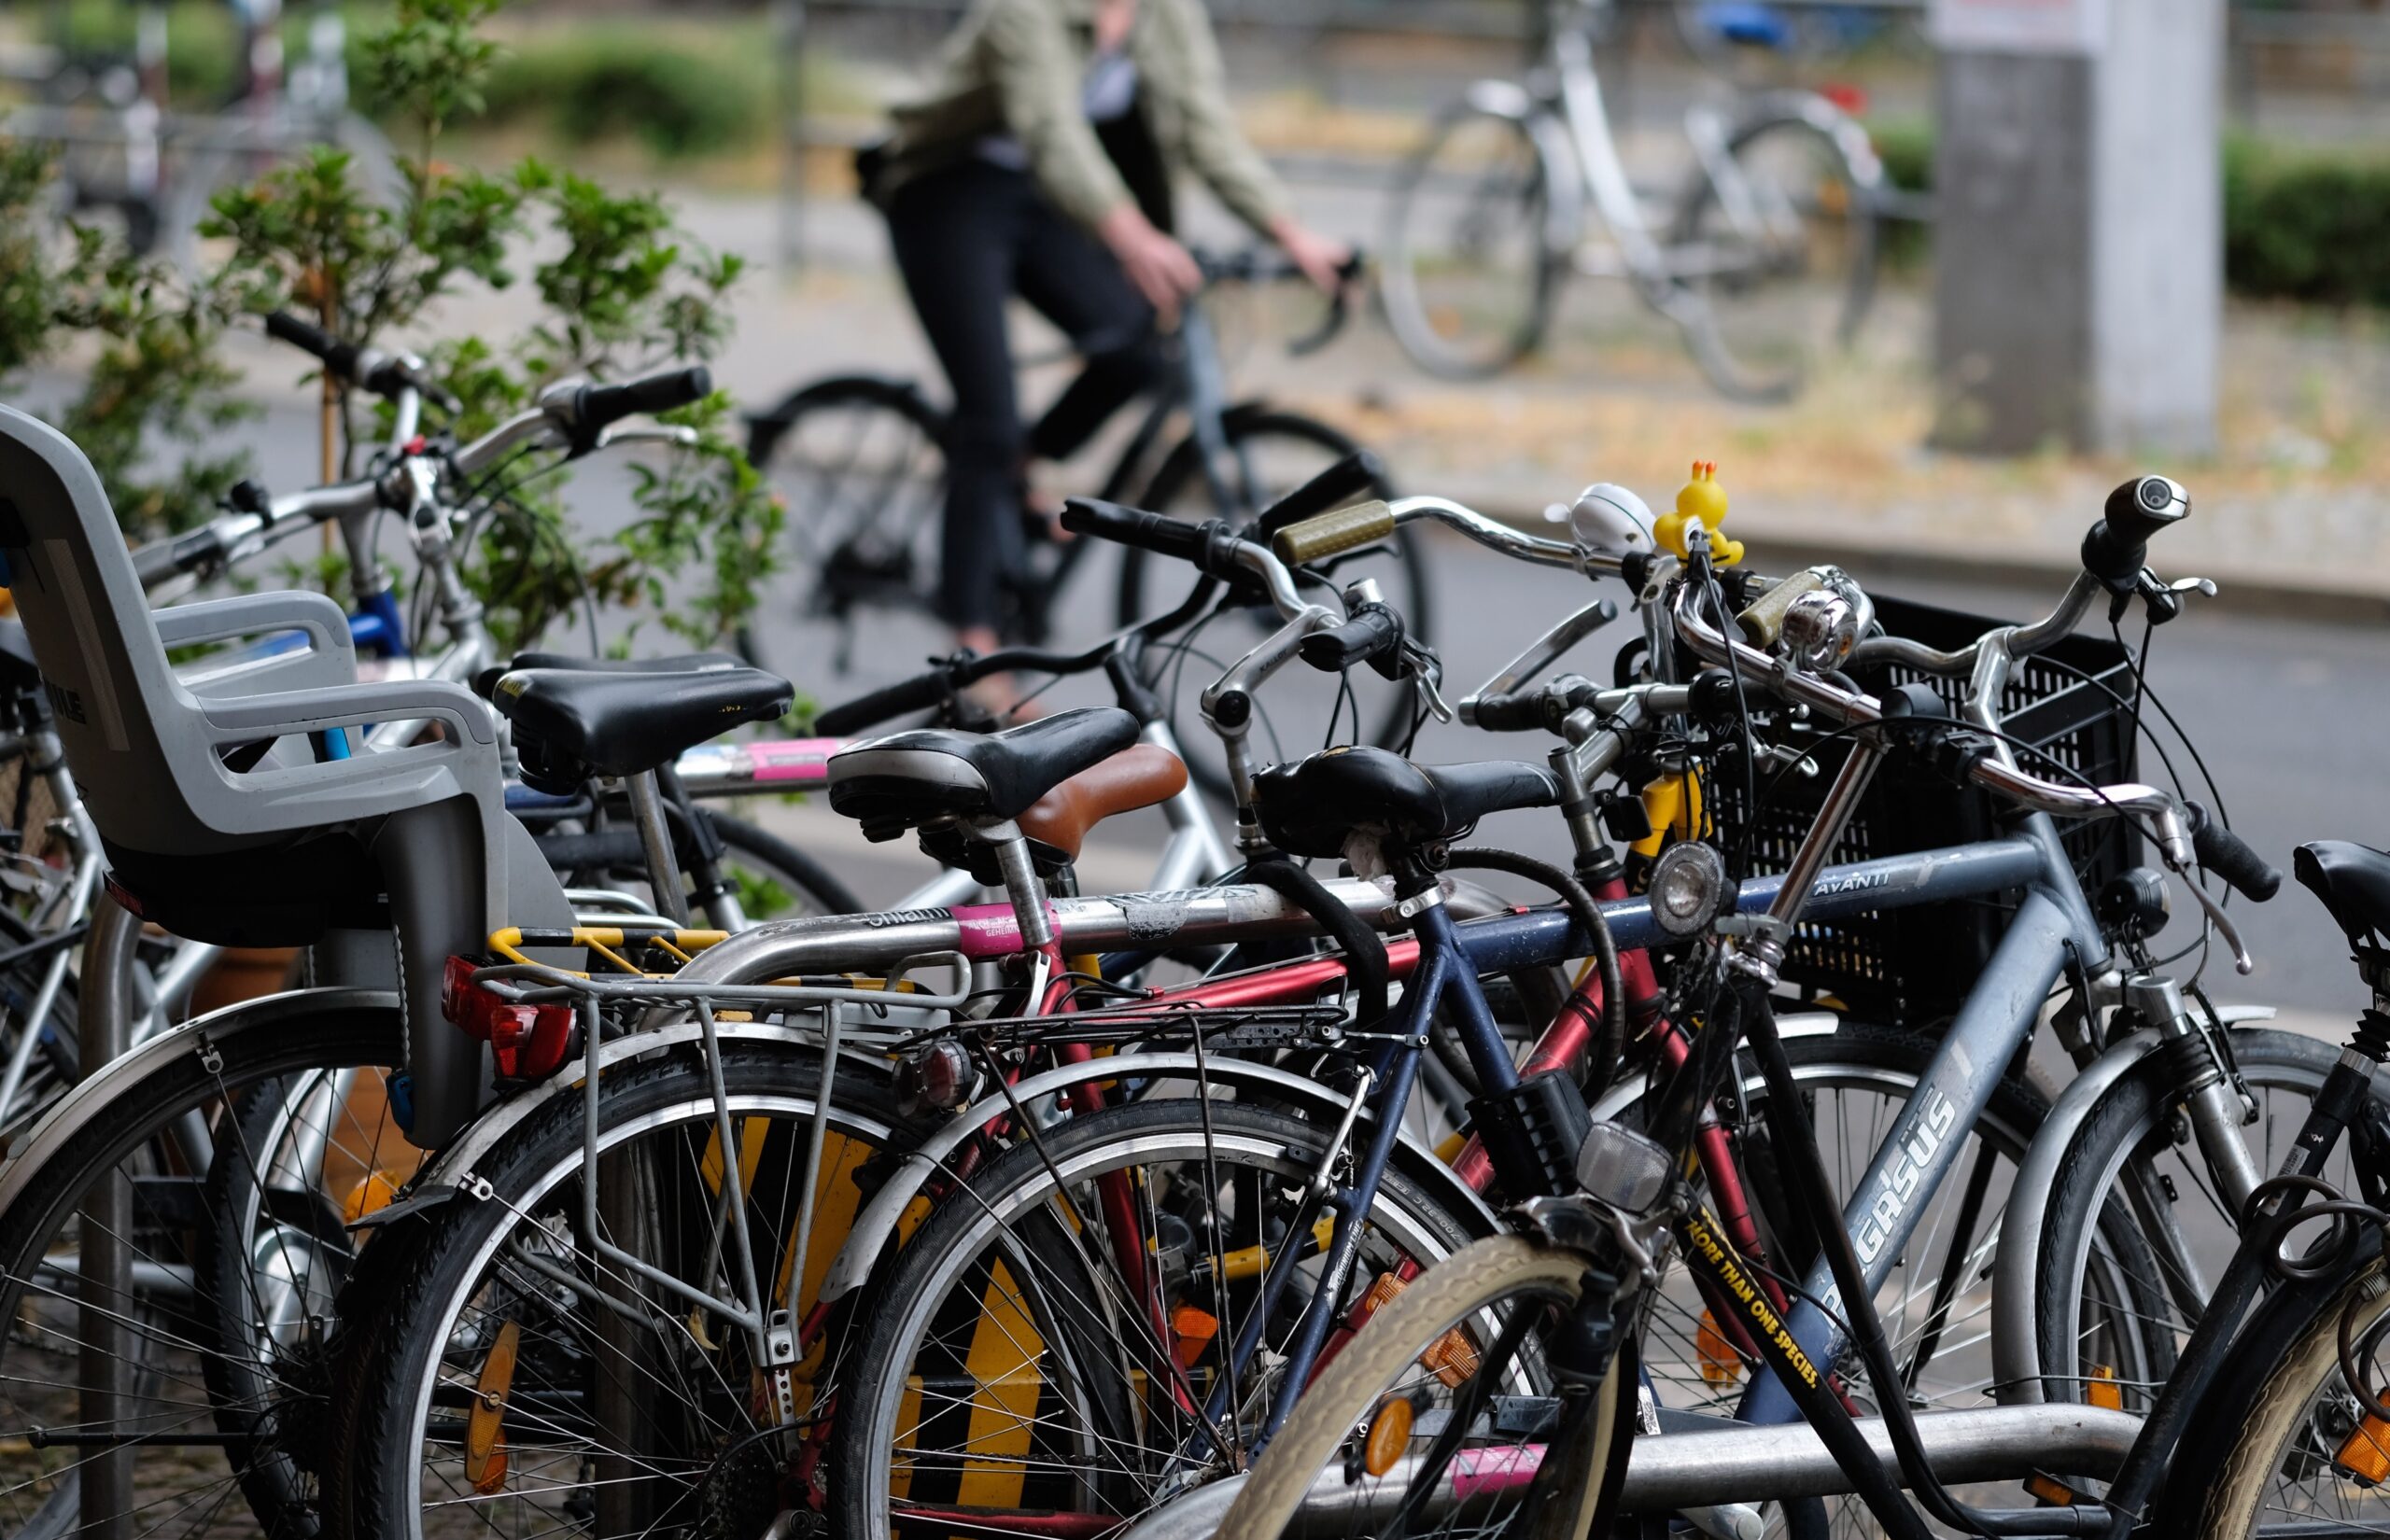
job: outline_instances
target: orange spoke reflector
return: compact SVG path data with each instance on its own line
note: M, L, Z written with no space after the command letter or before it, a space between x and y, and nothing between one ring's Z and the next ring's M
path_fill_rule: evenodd
M2342 1443L2335 1457L2335 1464L2369 1487L2381 1485L2390 1475L2390 1423L2369 1412ZM2376 1400L2390 1397L2390 1390L2376 1391Z
M2114 1410L2123 1410L2122 1386L2117 1382L2113 1366L2100 1365L2093 1367L2091 1377L2087 1384L2087 1399L2095 1407Z
M1372 1477L1382 1477L1394 1468L1410 1439L1415 1421L1415 1407L1407 1395L1392 1395L1385 1401L1371 1419L1364 1447L1364 1467Z
M399 1182L388 1172L376 1168L354 1184L342 1203L345 1223L353 1225L387 1206L397 1197Z
M1700 1316L1696 1332L1696 1347L1700 1368L1705 1382L1715 1384L1733 1384L1740 1379L1743 1367L1739 1355L1717 1325L1713 1313L1706 1308Z
M465 1474L478 1494L490 1495L503 1483L508 1464L501 1432L505 1407L516 1365L520 1334L518 1323L511 1319L502 1324L492 1345L478 1379L471 1407L465 1441Z
M1171 1324L1174 1339L1174 1355L1181 1369L1192 1369L1218 1333L1219 1322L1216 1317L1190 1304L1181 1303L1173 1311Z
M1419 1358L1418 1362L1448 1388L1456 1389L1475 1374L1479 1366L1479 1356L1473 1343L1462 1328L1457 1326L1448 1331Z
M2075 1496L2069 1488L2050 1477L2037 1473L2028 1477L2024 1484L2026 1491L2040 1501L2052 1505L2061 1506L2072 1505Z

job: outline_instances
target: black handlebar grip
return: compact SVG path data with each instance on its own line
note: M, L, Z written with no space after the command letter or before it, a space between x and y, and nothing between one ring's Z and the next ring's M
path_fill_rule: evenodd
M661 371L614 385L586 385L577 393L574 416L582 438L588 441L612 424L633 414L663 413L704 399L712 388L710 370L703 364Z
M1472 708L1474 725L1480 730L1491 732L1525 732L1540 730L1547 726L1542 691L1481 696Z
M2186 489L2169 478L2153 474L2137 477L2115 488L2106 500L2102 520L2086 535L2082 552L2083 567L2114 589L2121 589L2138 578L2149 539L2188 515L2189 500Z
M1308 635L1299 643L1299 654L1308 665L1325 672L1341 672L1361 663L1372 663L1399 651L1404 636L1400 618L1393 609L1382 604L1364 604L1343 624Z
M1373 453L1362 448L1347 455L1266 509L1255 522L1255 540L1264 544L1279 529L1341 507L1357 498L1373 494L1384 482L1384 466Z
M2210 815L2200 804L2186 804L2192 823L2194 849L2201 865L2255 903L2268 902L2279 890L2283 875L2243 840Z
M1095 498L1075 497L1067 499L1061 520L1063 528L1074 533L1109 540L1174 559L1200 563L1209 542L1210 533L1205 526Z
M906 679L830 708L817 716L814 728L819 735L834 737L849 736L894 717L943 705L951 689L947 669L939 668Z
M265 329L270 337L302 349L322 361L333 375L354 384L359 354L358 347L336 337L310 322L286 312L273 311L265 316Z

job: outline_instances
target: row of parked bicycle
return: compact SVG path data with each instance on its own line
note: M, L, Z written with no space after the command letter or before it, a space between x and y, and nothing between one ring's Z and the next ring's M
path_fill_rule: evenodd
M390 442L366 480L241 504L173 545L129 553L89 461L51 427L0 408L0 554L21 628L5 633L21 855L6 938L0 1187L0 1525L10 1534L1431 1535L2377 1533L2390 1519L2383 1187L2390 1155L2390 857L2344 843L2302 847L2295 869L2348 936L2374 1004L2341 1050L2210 1002L2194 959L2245 956L2219 890L2267 901L2280 877L2201 805L2133 778L2139 660L2073 631L2089 611L2178 613L2145 549L2190 503L2160 475L2117 488L2054 611L2018 626L1874 598L1835 567L1761 577L1726 535L1715 470L1702 466L1662 517L1623 487L1590 487L1551 534L1521 533L1438 497L1380 497L1371 460L1351 455L1241 527L1076 500L1062 522L1188 582L1182 602L1087 650L965 656L822 715L817 740L735 737L788 711L792 684L730 657L498 659L457 567L478 504L500 479L673 432L630 421L702 396L703 371L563 386L473 443L424 432L421 366L277 319L272 329L393 407ZM1509 558L1582 574L1588 595L1453 709L1434 651L1346 560L1424 523ZM1490 735L1483 762L1428 767L1369 743L1267 764L1252 729L1275 675L1363 668ZM863 914L816 861L717 800L812 788L873 840L918 843L925 886L895 910ZM154 591L330 523L347 538L361 614L308 593L246 592L153 609ZM1178 744L1160 683L1177 637L1223 610L1266 615L1268 634L1201 692L1206 745ZM182 1020L192 983L227 946L304 947L302 987ZM1159 806L1170 834L1142 891L1082 892L1076 863L1098 823ZM1119 702L995 729L968 688L994 673L1103 676ZM1625 605L1637 620L1604 683L1563 665ZM1546 819L1545 858L1466 840L1497 813ZM386 519L413 550L412 618L374 553ZM1199 751L1223 766L1232 842L1187 773Z

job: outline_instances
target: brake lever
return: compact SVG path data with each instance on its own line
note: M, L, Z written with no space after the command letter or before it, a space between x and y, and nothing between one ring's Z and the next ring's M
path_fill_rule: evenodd
M2171 583L2161 581L2151 568L2144 567L2130 591L2116 593L2111 599L2111 623L2120 621L2131 597L2140 597L2152 625L2161 625L2180 616L2188 595L2196 593L2211 598L2219 592L2214 580L2194 577L2178 580Z
M2188 871L2178 865L2169 856L2168 865L2188 889L2200 906L2208 923L2213 926L2233 954L2236 971L2242 975L2253 973L2255 966L2254 959L2223 907Z
M1411 675L1414 692L1424 702L1432 716L1440 722L1448 724L1455 721L1455 711L1441 693L1441 665L1440 656L1431 650L1421 646L1406 636L1402 650L1411 666Z
M615 425L601 430L592 447L593 452L621 445L654 442L686 448L696 446L701 437L695 428L684 426L636 425Z

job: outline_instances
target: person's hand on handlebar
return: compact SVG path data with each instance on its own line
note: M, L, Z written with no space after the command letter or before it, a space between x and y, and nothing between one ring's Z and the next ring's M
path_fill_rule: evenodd
M1321 235L1285 214L1271 222L1270 236L1309 280L1324 293L1333 296L1351 279L1352 248L1346 244Z
M1194 258L1176 239L1156 228L1133 203L1123 203L1105 214L1095 231L1118 261L1134 287L1154 309L1160 324L1166 329L1176 327L1181 302L1201 289L1203 275Z

